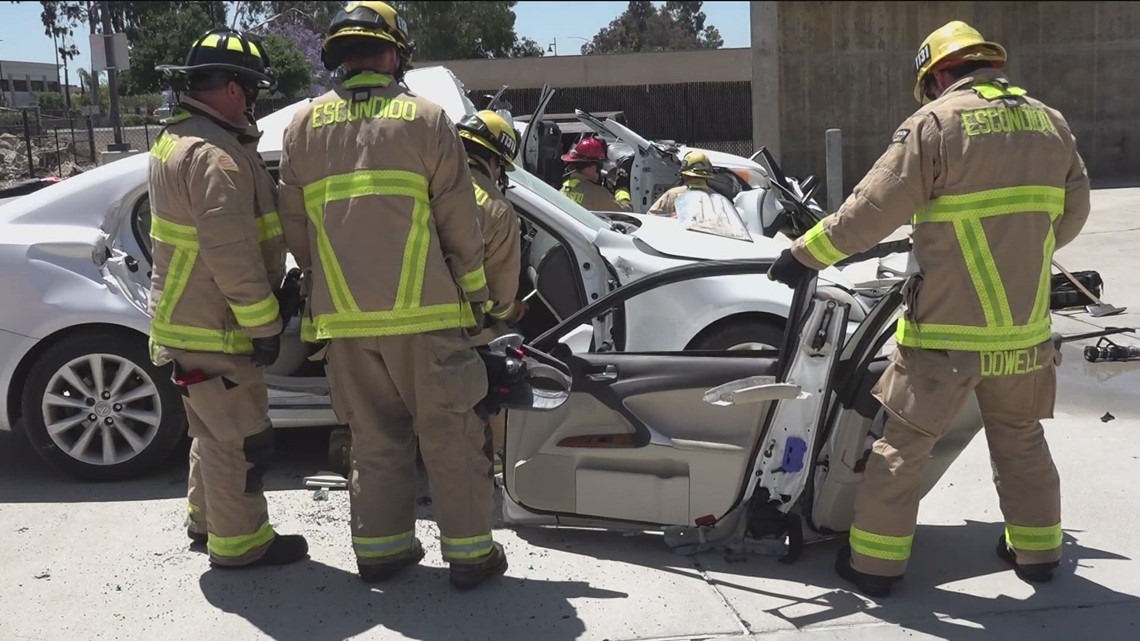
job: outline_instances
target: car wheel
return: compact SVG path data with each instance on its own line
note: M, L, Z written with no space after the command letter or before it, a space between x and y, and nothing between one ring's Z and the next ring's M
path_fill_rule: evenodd
M778 327L769 319L737 319L706 329L691 342L689 349L694 350L719 351L752 350L779 350L783 343L784 330L782 326Z
M145 339L114 333L100 332L64 338L41 355L30 370L22 399L25 432L36 451L47 461L66 474L89 480L120 480L138 476L165 461L186 433L185 415L181 398L165 370L150 363Z

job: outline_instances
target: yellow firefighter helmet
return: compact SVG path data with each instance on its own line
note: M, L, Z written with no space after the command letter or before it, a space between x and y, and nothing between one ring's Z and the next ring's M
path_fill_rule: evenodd
M998 43L985 40L977 30L962 21L951 21L929 35L920 46L914 61L916 80L913 97L922 105L930 101L925 95L923 84L934 68L948 61L965 61L984 60L1004 64L1007 57L1005 49Z
M712 177L713 173L713 168L711 162L705 153L698 151L690 151L685 156L680 171L682 175L691 177L702 178Z

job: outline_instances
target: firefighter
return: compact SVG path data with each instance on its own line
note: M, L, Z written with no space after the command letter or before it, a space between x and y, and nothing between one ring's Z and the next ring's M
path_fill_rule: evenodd
M685 155L680 171L682 178L682 185L667 190L648 210L648 214L669 217L676 217L676 200L683 194L691 190L709 191L708 180L713 174L712 164L705 153L693 150Z
M519 322L527 310L526 302L516 299L521 269L521 239L519 218L505 194L510 182L506 171L515 168L513 163L518 151L519 141L517 132L509 122L496 112L485 110L469 116L457 124L458 132L463 141L472 175L476 202L483 214L480 220L485 246L483 257L491 307L488 313L494 323L475 338L475 345L483 345L510 331L509 325ZM493 450L496 454L495 473L501 472L501 452L505 435L504 414L498 413L490 419Z
M615 163L615 167L613 171L613 192L615 201L626 211L633 211L631 192L630 194L632 166L634 161L634 156L631 154L621 158Z
M629 209L628 205L620 204L608 189L601 184L602 179L601 170L606 158L605 142L595 136L580 140L568 153L560 156L566 167L566 171L561 189L562 193L586 209L593 211L623 211Z
M869 595L884 597L902 576L910 556L925 462L938 439L973 392L980 406L1005 528L995 551L1024 581L1047 582L1062 556L1059 480L1040 421L1053 416L1058 354L1051 340L1049 309L1051 256L1077 236L1090 213L1089 180L1070 128L1063 116L1011 83L1002 71L1007 52L965 23L954 20L926 37L915 58L915 99L923 106L897 129L887 149L840 209L810 230L775 262L768 277L794 285L811 273L873 246L902 224L913 221L913 252L919 269L904 286L905 315L899 320L891 363L873 391L888 412L884 433L872 448L858 492L848 546L839 551L836 572Z
M285 252L274 181L255 150L260 134L252 119L252 106L260 90L272 87L266 52L256 41L226 28L212 30L194 42L183 65L160 65L156 70L184 77L186 92L150 151L149 182L153 268L148 310L151 317L151 358L156 365L173 364L173 377L182 394L192 443L190 454L188 534L193 541L206 544L211 565L222 568L286 564L307 558L308 547L303 536L277 534L269 522L262 478L273 452L273 434L268 415L267 389L262 368L273 364L278 357L282 324L275 287L283 278Z
M484 420L474 410L489 390L487 372L471 341L482 326L489 291L483 265L484 247L471 172L455 125L437 104L413 94L400 84L414 51L405 21L386 2L350 2L335 14L321 49L326 68L345 72L334 88L299 111L284 133L281 167L281 212L287 243L303 272L311 274L310 295L301 330L305 340L327 342L326 366L335 413L351 430L351 535L360 577L367 582L380 582L423 559L424 549L416 536L417 444L430 480L443 557L450 565L450 582L456 588L470 588L506 571L507 561L501 545L492 540L493 478Z

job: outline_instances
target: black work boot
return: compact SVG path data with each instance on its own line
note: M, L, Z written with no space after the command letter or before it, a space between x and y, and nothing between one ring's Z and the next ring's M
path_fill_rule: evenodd
M358 562L359 577L366 583L377 583L387 580L404 568L418 564L424 558L425 554L419 539L414 539L412 548L406 552L382 563L375 563L367 564Z
M835 570L840 577L853 584L862 592L868 596L875 597L885 597L890 594L893 583L901 580L902 576L888 577L869 574L857 571L851 565L851 550L849 545L845 545L838 552L835 565Z
M191 542L191 547L194 548L205 546L208 541L208 534L203 532L196 532L188 527L186 531L187 535Z
M1016 554L1008 545L1004 534L999 537L996 549L997 556L1014 568L1016 575L1024 581L1032 583L1046 583L1051 581L1053 577L1053 570L1059 566L1059 562L1021 565L1016 562Z
M508 567L507 559L501 544L495 541L491 552L481 560L475 563L450 563L450 582L453 587L462 590L474 588L488 579L504 574Z
M263 555L251 563L235 566L215 564L211 559L211 566L220 569L241 569L253 567L286 565L308 558L308 547L306 539L300 535L276 535Z

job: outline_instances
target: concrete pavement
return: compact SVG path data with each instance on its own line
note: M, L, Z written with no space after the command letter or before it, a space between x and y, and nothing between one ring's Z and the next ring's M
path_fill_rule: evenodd
M666 550L657 535L626 536L596 531L496 530L512 565L505 579L469 594L450 590L431 521L421 520L417 528L429 552L424 566L376 589L358 582L349 542L347 494L335 491L323 502L301 488L301 477L323 467L323 431L281 432L281 460L268 480L271 514L277 529L309 536L312 560L291 567L237 572L210 570L203 555L189 550L183 533L185 465L147 479L117 484L85 484L59 477L7 437L0 443L0 640L274 639L280 641L360 639L479 640L787 639L868 641L945 639L1130 640L1140 638L1140 404L1140 364L1085 363L1080 344L1065 345L1056 415L1045 427L1062 478L1065 561L1054 583L1036 588L1019 581L992 553L1002 525L983 438L976 439L922 504L912 564L894 596L877 603L850 591L831 571L837 542L810 545L798 563L786 566L771 558L726 559L721 553L679 557ZM1055 329L1067 335L1106 325L1140 325L1140 259L1139 189L1094 192L1094 212L1083 235L1057 255L1069 270L1097 269L1106 281L1105 299L1129 310L1123 315L1093 320L1084 313L1056 315Z

